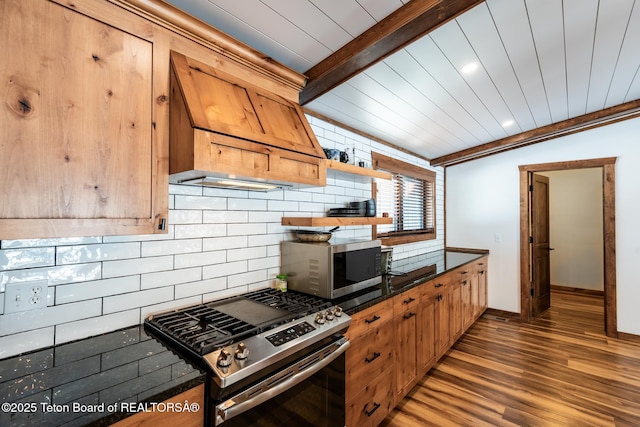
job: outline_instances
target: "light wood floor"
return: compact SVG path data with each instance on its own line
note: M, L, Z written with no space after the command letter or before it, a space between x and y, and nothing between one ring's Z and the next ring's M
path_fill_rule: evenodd
M607 338L604 334L604 318L602 297L553 291L551 309L530 324L484 315L457 343L450 351L410 393L381 424L387 427L438 426L481 426L486 425L509 426L640 426L640 343Z

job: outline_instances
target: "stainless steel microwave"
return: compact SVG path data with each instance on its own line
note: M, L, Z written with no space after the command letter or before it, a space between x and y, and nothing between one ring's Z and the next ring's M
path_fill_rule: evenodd
M281 243L281 271L287 274L287 285L289 289L329 299L334 299L381 283L381 240L337 240L333 242L309 242L285 241Z

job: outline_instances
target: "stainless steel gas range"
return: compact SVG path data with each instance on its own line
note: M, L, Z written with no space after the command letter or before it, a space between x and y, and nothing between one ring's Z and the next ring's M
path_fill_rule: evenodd
M176 352L187 358L208 372L207 425L242 426L295 425L300 426L345 426L344 377L344 353L350 342L342 335L352 321L340 308L321 298L291 291L284 293L271 288L259 291L152 315L145 320L145 329Z

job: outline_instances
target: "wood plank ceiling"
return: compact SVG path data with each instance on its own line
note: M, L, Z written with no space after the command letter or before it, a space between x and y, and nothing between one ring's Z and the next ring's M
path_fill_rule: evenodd
M489 0L485 1L391 0L169 0L169 2L295 70L312 77L300 98L308 110L432 160L433 165L448 165L516 146L524 145L600 124L640 115L640 0ZM411 42L338 84L317 90L319 69L333 62L353 58L350 64L341 64L335 69L344 74L355 64L361 67L371 61L372 52L361 54L343 47L348 44L362 46L366 39L395 26L386 41L392 44L404 36ZM445 16L445 5L465 11L452 19ZM403 27L391 18L412 16L418 20ZM416 39L406 31L415 31L419 25L428 33ZM430 18L410 11L434 9ZM461 71L469 64L476 64L476 70L468 73ZM432 29L434 19L445 23Z

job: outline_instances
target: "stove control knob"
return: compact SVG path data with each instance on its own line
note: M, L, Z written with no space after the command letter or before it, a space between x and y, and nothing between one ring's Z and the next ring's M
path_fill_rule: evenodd
M325 323L325 318L322 313L318 313L316 316L315 321L317 324L321 325Z
M332 311L331 310L327 310L325 314L325 318L327 321L331 321L334 320L334 315Z
M226 367L230 366L233 360L233 357L230 352L226 351L225 349L221 350L219 355L217 359L217 365L221 367Z
M244 360L248 357L249 351L244 343L239 343L235 351L235 358L239 360Z
M334 316L337 317L341 317L343 312L341 307L337 306L335 306L333 312Z

